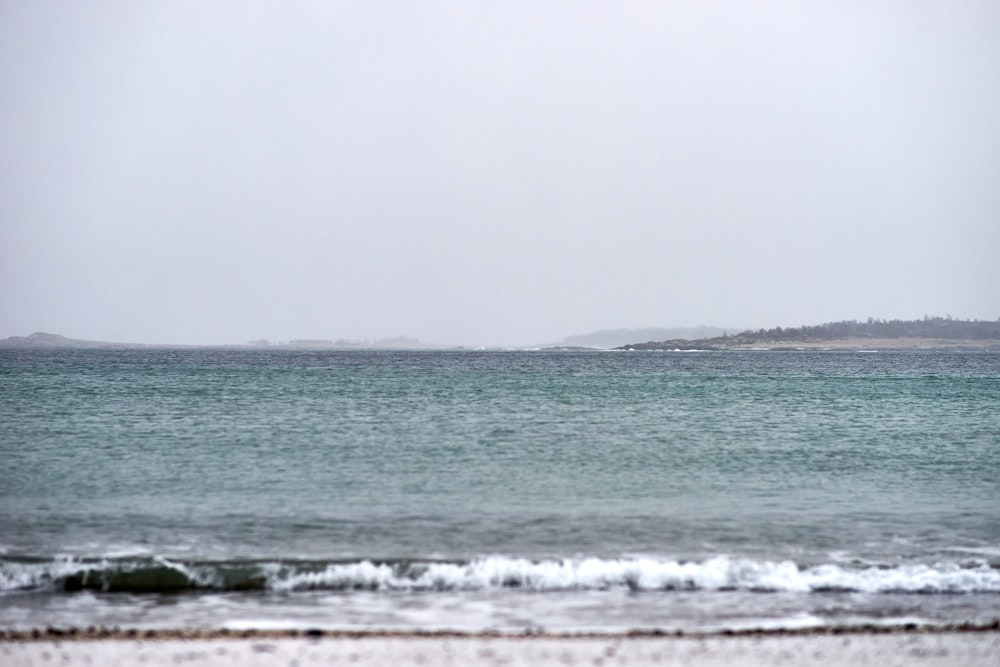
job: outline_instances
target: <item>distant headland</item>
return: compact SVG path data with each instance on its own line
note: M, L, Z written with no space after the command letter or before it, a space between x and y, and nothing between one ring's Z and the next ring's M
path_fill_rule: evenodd
M712 327L625 329L606 330L566 338L561 344L527 348L553 350L730 350L864 349L980 349L1000 351L1000 321L963 320L927 316L919 320L886 320L869 318L865 321L849 320L801 327L748 330L729 335L724 329ZM13 336L0 340L0 349L57 349L89 348L154 349L208 348L333 350L464 350L462 346L429 344L406 337L366 340L293 339L286 342L273 342L261 339L242 344L216 345L152 344L98 341L72 338L52 333L36 332L26 336ZM647 342L624 343L631 336L648 336ZM655 335L670 336L659 340L650 340Z
M121 343L78 339L70 338L57 334L41 332L36 332L26 336L12 336L5 339L0 339L0 348L102 348L106 347L125 348L138 348L155 347L143 344Z
M926 317L920 320L885 320L870 318L866 321L848 320L817 325L788 328L777 327L770 329L748 330L735 334L695 340L677 339L628 344L615 349L630 350L746 350L758 349L779 350L814 349L1000 349L1000 321L958 320L948 317Z

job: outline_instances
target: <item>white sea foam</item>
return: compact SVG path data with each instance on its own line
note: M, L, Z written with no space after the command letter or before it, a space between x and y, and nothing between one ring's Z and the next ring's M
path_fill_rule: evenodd
M303 572L288 571L269 581L271 587L278 590L321 588L384 590L477 590L499 588L517 588L539 591L627 588L642 591L667 590L745 590L799 592L830 591L937 593L1000 592L1000 571L985 566L963 567L956 563L856 569L832 564L803 568L790 561L775 562L719 557L700 562L684 562L647 558L625 559L585 559L536 561L502 557L489 557L466 563L432 563L402 569L396 566L365 561L346 564L331 564L321 571Z
M282 593L303 590L435 591L517 589L543 592L548 591L628 589L638 591L708 591L815 592L844 591L868 593L1000 593L1000 570L981 562L862 566L829 563L805 568L791 561L767 561L720 556L702 561L680 561L651 557L536 560L496 556L465 562L374 562L369 560L329 563L264 562L260 563L187 563L161 558L119 561L106 559L86 561L63 557L49 562L0 560L0 591L80 589L154 591L193 588L204 590L233 590L266 589Z
M91 570L102 566L101 562L85 565L70 557L61 557L45 562L0 561L0 591L45 588L53 587L59 581L74 574Z

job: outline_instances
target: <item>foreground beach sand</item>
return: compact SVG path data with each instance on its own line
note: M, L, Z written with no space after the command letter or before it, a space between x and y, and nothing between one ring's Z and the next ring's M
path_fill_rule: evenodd
M306 667L310 665L414 665L431 666L495 665L543 667L547 666L678 665L702 666L743 665L891 666L896 665L945 666L996 666L1000 657L1000 632L897 632L873 634L866 633L659 637L595 636L374 635L370 634L308 637L266 634L198 639L163 636L128 638L53 638L49 637L0 640L0 664L10 667L69 665L173 667L270 666Z

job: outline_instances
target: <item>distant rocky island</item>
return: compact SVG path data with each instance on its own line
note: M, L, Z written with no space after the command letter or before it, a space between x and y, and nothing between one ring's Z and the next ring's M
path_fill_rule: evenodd
M141 344L119 343L69 338L61 335L36 331L28 336L12 336L5 339L0 339L0 347L5 348L102 348L106 347L127 348L142 348L151 346Z
M870 318L866 321L848 320L817 325L788 328L776 327L771 329L747 330L735 334L697 340L677 339L626 344L615 349L626 350L735 350L758 349L784 350L807 349L908 349L959 348L1000 349L1000 321L958 320L948 317L926 317L920 320L885 320Z
M390 338L383 338L372 340L344 339L293 339L286 342L273 342L266 339L250 340L247 345L254 347L347 350L396 350L401 351L412 350L416 351L442 349L454 349L454 346L426 343L415 339L402 336Z

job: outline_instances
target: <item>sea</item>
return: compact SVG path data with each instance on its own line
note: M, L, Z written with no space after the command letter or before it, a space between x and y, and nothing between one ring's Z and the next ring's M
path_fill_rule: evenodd
M643 352L559 350L509 351L328 351L275 347L261 348L0 349L0 628L277 629L497 632L741 631L877 625L988 623L1000 618L1000 353L993 351L765 351Z

